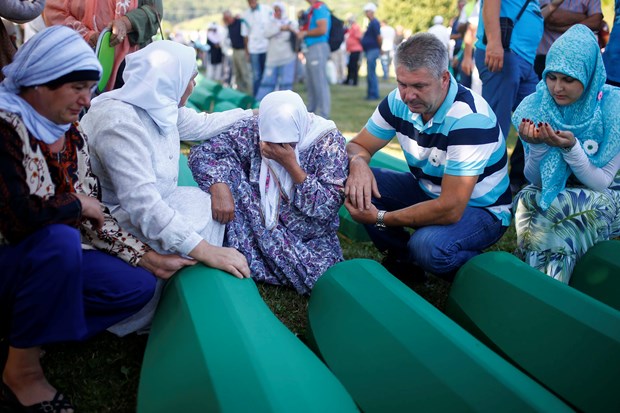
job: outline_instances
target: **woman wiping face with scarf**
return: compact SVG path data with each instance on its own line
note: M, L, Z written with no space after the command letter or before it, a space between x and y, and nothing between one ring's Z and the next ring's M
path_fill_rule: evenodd
M344 147L345 141L333 122L309 113L300 96L291 91L278 91L266 95L261 102L258 117L238 122L229 130L192 149L189 161L194 177L201 188L212 195L214 220L227 224L224 244L236 248L246 256L254 279L272 284L290 286L301 294L309 293L317 279L332 265L342 259L342 253L336 233L338 229L338 211L343 202L343 185L348 173L348 163Z
M620 235L620 179L617 175L620 164L620 89L605 84L606 74L596 39L591 30L582 25L574 25L554 43L547 56L543 79L538 85L535 93L524 99L515 112L512 119L524 144L526 154L525 175L532 184L519 193L515 200L516 222L518 246L525 261L556 279L568 283L575 263L594 243Z

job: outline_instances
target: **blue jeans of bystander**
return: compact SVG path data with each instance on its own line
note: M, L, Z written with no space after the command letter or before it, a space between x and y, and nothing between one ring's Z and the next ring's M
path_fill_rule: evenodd
M252 72L252 81L253 83L252 88L253 96L256 96L263 74L265 66L266 58L266 53L250 53L250 61Z
M259 100L263 99L267 94L276 90L292 90L297 61L296 59L288 63L279 66L271 67L266 67L258 91L256 95L256 99Z
M377 59L379 58L380 50L379 48L376 48L365 51L365 54L367 62L367 85L368 87L366 99L370 99L374 100L379 99L379 91L378 80L376 72Z
M371 225L367 225L366 229L377 248L382 251L388 251L398 257L412 262L435 275L450 277L466 262L499 240L506 230L499 219L484 208L467 207L458 223L447 225L430 225L416 229L413 234L401 227L392 227L382 231ZM399 210L431 199L411 173L394 171L380 168L372 168L382 197L371 201L378 209L390 211Z

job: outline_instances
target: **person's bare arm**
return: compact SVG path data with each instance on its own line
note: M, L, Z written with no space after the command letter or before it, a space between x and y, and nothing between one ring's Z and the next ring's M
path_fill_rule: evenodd
M317 27L314 28L306 31L299 31L298 36L301 40L302 39L306 37L316 37L324 35L327 31L327 19L321 19L316 21Z
M448 225L458 222L461 218L470 198L479 176L463 176L443 175L441 195L435 199L418 203L409 207L398 210L387 212L384 216L384 222L386 226L417 228L430 225ZM365 224L376 224L378 209L373 205L368 209L358 209L353 207L349 199L345 199L345 206L355 221Z
M548 4L544 4L546 5L541 6L541 10L542 16L545 21L554 13L558 10L559 6L563 3L564 0L553 0Z
M354 208L367 209L371 207L371 196L380 197L380 196L374 176L369 166L370 159L374 154L388 143L386 140L380 139L373 135L364 127L346 146L347 153L349 160L349 176L345 185L345 196L353 206Z
M490 71L493 72L501 71L503 67L504 53L504 49L501 40L501 33L499 20L501 5L501 0L486 0L482 6L481 14L484 24L484 28L487 40L485 59L485 64Z
M469 25L465 33L464 44L463 59L461 63L461 69L465 74L469 76L472 74L474 66L473 57L473 47L476 37L477 25L469 24Z
M603 16L600 12L589 16L583 14L562 9L559 9L549 17L545 22L545 27L550 30L563 33L575 24L581 24L585 25L592 30L599 30Z

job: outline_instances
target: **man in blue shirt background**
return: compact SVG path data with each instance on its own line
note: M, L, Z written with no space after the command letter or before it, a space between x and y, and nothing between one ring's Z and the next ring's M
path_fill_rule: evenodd
M381 27L379 20L375 18L376 5L372 3L367 3L363 9L366 15L369 20L369 24L366 31L363 36L361 41L363 49L365 53L367 64L367 100L379 100L379 92L378 79L376 73L376 63L380 55L382 39L380 31Z
M331 107L331 96L326 71L326 64L331 52L328 41L331 24L331 14L326 5L317 0L307 0L311 7L308 11L306 22L301 29L299 33L299 37L304 43L304 53L306 60L306 83L308 99L307 106L309 112L313 112L325 118L329 118Z

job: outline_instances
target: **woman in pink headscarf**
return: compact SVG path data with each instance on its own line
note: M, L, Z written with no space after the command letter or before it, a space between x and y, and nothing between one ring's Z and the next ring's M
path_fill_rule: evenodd
M126 55L137 50L151 42L151 38L156 34L163 11L162 0L47 0L43 13L43 17L47 26L56 25L65 25L75 30L94 48L101 32L108 27L111 31L110 45L115 48L114 66L105 90L109 90L122 86L118 83L117 74Z

